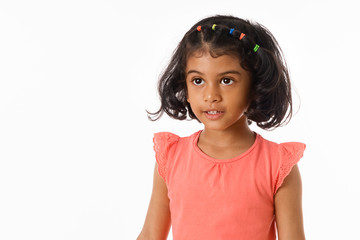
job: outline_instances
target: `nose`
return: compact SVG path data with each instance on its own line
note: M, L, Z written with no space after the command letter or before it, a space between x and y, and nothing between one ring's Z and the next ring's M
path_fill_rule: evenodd
M205 89L204 96L204 101L207 102L211 103L213 102L217 102L221 101L221 95L218 86L209 86Z

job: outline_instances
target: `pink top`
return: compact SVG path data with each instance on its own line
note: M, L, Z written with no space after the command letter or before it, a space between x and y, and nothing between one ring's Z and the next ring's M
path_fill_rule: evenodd
M170 204L173 240L231 240L235 239L268 240L276 239L274 207L274 196L284 179L290 172L293 166L300 160L306 147L304 143L292 142L279 144L266 140L257 133L255 142L247 151L236 157L224 160L216 159L207 155L198 148L197 143L201 130L187 137L181 137L169 132L154 133L154 148L158 165L158 171L167 185Z

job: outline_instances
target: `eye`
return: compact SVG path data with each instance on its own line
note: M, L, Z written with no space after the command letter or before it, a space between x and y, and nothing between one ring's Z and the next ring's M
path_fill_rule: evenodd
M228 78L224 78L220 81L226 85L231 85L234 81L232 79Z
M191 81L196 85L201 85L205 82L203 80L199 78L196 78Z

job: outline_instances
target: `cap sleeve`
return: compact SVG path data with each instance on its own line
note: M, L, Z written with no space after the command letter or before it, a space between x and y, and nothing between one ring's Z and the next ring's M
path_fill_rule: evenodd
M292 169L294 165L298 163L299 161L303 156L304 151L306 147L307 146L303 143L297 142L289 142L285 143L281 143L280 146L279 152L280 156L278 156L279 161L279 168L276 175L275 185L274 190L274 194L275 194L282 184L285 178L288 176Z
M158 164L158 171L159 175L163 178L166 183L167 181L167 177L169 169L169 167L171 163L171 153L175 150L176 146L176 144L178 141L180 137L172 133L168 132L158 132L160 133L155 133L154 136L153 140L154 144L155 157Z

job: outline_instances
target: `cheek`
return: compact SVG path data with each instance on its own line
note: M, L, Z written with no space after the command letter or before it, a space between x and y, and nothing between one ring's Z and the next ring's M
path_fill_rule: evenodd
M186 99L188 103L189 101L189 89L188 84L186 81L185 89Z
M249 101L250 101L250 100L252 96L252 94L250 86L247 86L243 88L241 92L242 95L244 100Z
M196 95L198 94L195 94L193 90L191 88L187 88L186 93L186 97L188 102L193 101L196 99Z

